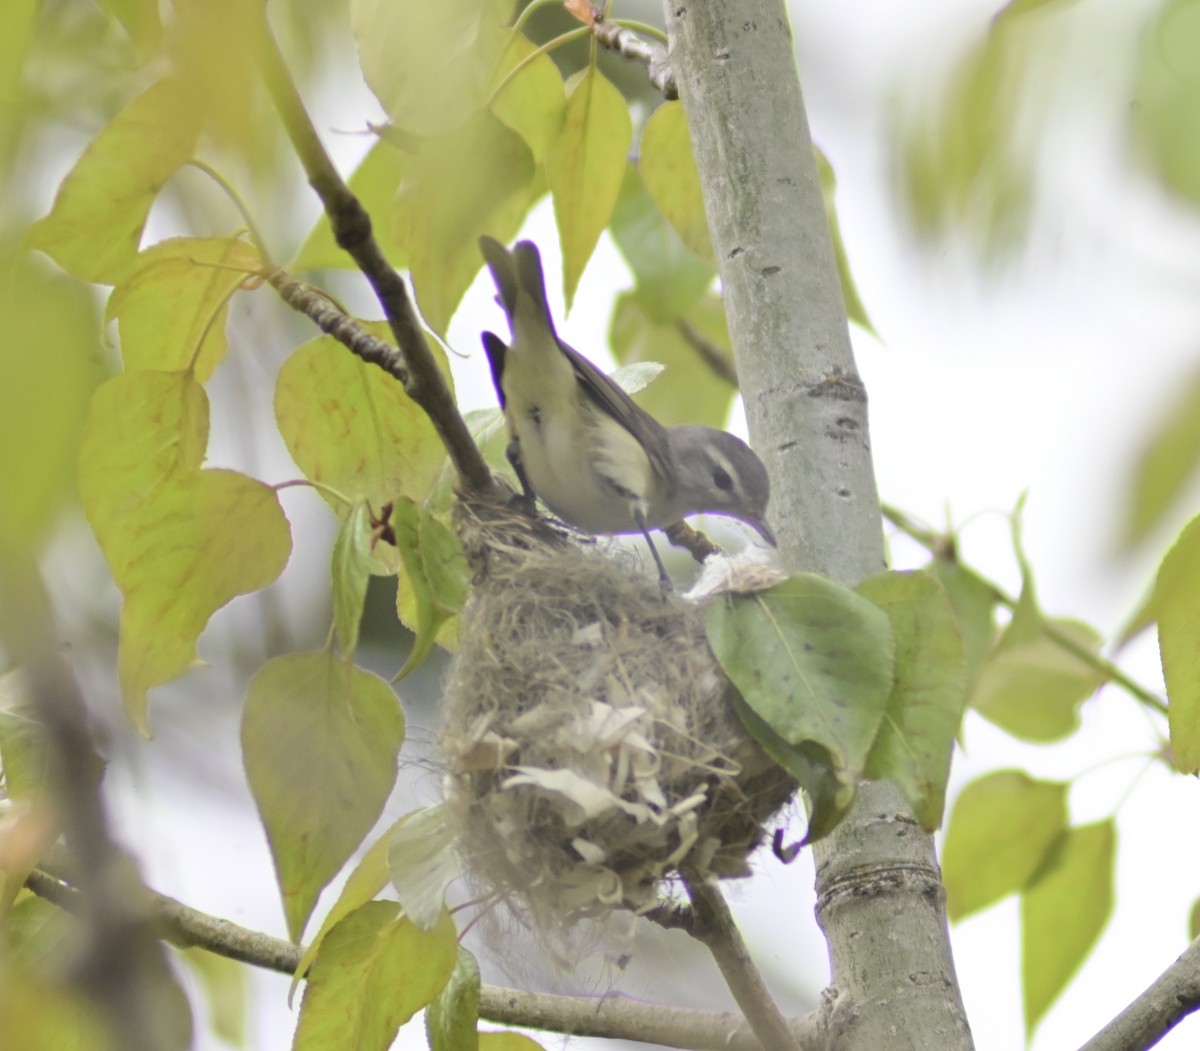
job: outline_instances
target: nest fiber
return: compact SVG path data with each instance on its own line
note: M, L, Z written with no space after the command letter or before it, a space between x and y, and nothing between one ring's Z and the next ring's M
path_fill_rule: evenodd
M448 767L446 798L459 827L460 849L475 879L529 913L540 929L559 929L583 917L601 917L617 907L642 912L658 902L661 882L681 867L698 876L734 877L748 874L747 855L762 840L764 823L789 799L796 785L756 745L739 723L728 700L731 688L705 642L702 610L662 590L621 561L571 543L509 510L470 506L460 512L460 534L477 576L460 628L460 647L447 685L442 745Z

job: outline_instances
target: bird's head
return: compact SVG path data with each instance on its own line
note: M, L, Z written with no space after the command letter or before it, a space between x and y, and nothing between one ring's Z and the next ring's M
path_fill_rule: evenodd
M752 526L766 542L775 547L775 537L766 519L770 490L769 478L762 462L744 441L727 432L703 426L676 426L667 430L677 473L678 490L675 498L685 514L711 512L735 517Z

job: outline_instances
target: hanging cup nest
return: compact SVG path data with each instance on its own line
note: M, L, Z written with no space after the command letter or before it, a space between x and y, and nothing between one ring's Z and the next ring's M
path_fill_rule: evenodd
M729 701L732 688L707 646L701 607L673 595L663 596L657 581L632 572L620 561L579 545L518 511L492 504L466 503L458 510L457 529L475 573L473 591L460 621L460 646L447 684L441 742L447 766L446 801L458 825L460 850L474 878L525 911L542 931L561 929L585 917L603 917L615 909L645 911L660 901L659 886L684 864L693 875L747 876L749 854L763 839L764 826L792 796L796 782L764 754L740 724Z

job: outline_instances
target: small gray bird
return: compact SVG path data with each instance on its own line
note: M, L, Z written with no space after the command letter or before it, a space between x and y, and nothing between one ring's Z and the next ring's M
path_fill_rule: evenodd
M762 462L742 440L726 432L703 426L664 427L578 352L558 338L547 303L540 257L534 243L522 240L510 251L490 237L481 237L480 246L511 328L512 342L508 347L493 332L481 335L510 435L507 454L528 497L538 496L555 515L578 528L600 534L642 532L665 582L666 572L648 533L651 528L665 528L694 513L709 512L733 516L749 523L770 545L776 542L766 519L770 483Z

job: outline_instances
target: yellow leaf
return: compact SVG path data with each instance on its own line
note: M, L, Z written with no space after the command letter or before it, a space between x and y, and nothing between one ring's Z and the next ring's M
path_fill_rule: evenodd
M639 170L644 185L685 244L698 256L711 262L714 258L704 207L703 194L682 103L675 101L661 104L646 122L640 146Z
M213 613L235 597L267 586L281 573L291 550L290 528L273 489L232 470L195 471L165 481L132 513L123 528L123 563L114 567L114 578L124 594L118 656L118 670L127 712L142 733L150 732L146 712L148 688L170 680L195 660L197 639Z
M200 128L199 117L176 79L170 78L157 82L114 117L107 127L94 139L61 184L50 213L31 227L28 237L30 247L42 250L74 276L100 283L115 284L124 279L132 267L150 207L170 176L191 158Z

